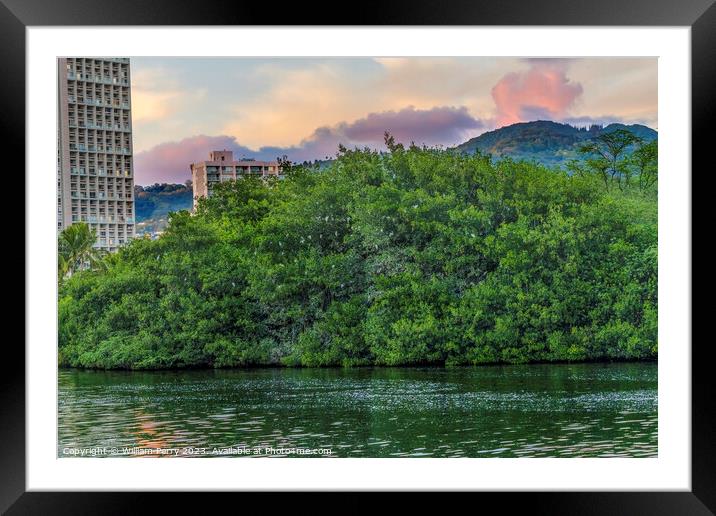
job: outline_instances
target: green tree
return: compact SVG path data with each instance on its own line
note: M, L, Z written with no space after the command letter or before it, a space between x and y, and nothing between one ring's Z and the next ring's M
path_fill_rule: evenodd
M444 365L621 359L653 359L658 354L657 245L656 191L629 187L606 189L594 173L571 173L531 163L401 144L386 134L386 151L339 148L335 161L322 164L291 165L283 180L251 178L218 184L210 198L202 199L195 214L173 212L164 235L156 240L136 239L102 262L106 267L98 272L80 267L59 286L59 355L62 366L140 369L266 365L319 367L330 366L434 364ZM89 257L71 263L91 263Z
M644 190L652 187L656 182L658 178L658 142L656 140L639 145L632 155L631 159L634 166L638 172L640 189Z
M99 269L104 268L103 255L100 251L93 246L96 242L96 235L85 222L79 222L71 225L63 230L58 237L58 274L60 279L71 275L82 268Z
M616 182L620 189L624 189L624 184L629 185L631 176L631 163L627 151L636 144L640 143L641 139L636 136L630 131L620 129L602 134L594 140L579 146L579 152L589 156L586 161L587 165L603 179L607 190L612 182Z

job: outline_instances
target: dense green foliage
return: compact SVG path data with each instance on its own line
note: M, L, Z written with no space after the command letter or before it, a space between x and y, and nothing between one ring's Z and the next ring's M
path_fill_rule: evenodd
M195 216L183 211L172 215L168 230L159 240L135 240L112 259L106 272L81 272L64 283L59 297L61 365L117 368L220 367L259 364L318 366L336 365L471 364L510 362L654 358L657 353L657 206L655 189L606 189L600 177L592 173L572 174L534 164L434 149L404 148L387 138L389 153L341 150L335 162L320 170L303 167L288 168L285 180L246 179L220 185L213 197L203 200Z
M593 143L599 138L617 131L625 131L644 142L649 142L657 139L657 133L652 128L637 124L628 125L613 123L606 126L596 125L581 128L566 124L549 121L533 121L514 124L484 133L456 147L458 151L471 153L475 151L490 154L495 158L508 157L517 160L533 161L548 166L565 166L572 160L581 160L583 156L580 152L580 147Z

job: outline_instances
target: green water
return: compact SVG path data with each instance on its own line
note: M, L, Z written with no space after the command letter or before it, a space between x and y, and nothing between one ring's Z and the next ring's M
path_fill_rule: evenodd
M622 363L616 364L538 365L456 368L276 369L160 372L119 372L59 370L59 456L74 456L83 451L100 456L141 456L146 449L184 456L275 456L351 457L657 457L657 365L652 363Z

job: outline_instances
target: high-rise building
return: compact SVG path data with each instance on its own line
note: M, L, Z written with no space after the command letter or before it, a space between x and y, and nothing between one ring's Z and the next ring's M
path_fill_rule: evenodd
M130 63L128 58L59 58L58 63L58 157L57 161L58 201L57 223L58 232L76 222L85 222L96 232L97 240L95 247L112 252L135 236L135 227L130 76Z
M210 151L208 161L190 164L192 176L194 203L195 210L199 199L211 195L213 185L222 182L235 180L245 175L252 175L260 177L280 176L281 168L278 162L259 161L251 159L245 159L234 161L232 151Z

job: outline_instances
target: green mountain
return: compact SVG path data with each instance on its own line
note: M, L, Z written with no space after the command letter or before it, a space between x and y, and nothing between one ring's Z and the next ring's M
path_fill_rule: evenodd
M455 147L456 150L468 153L472 153L478 150L483 153L489 154L496 158L509 157L518 160L534 161L549 166L562 165L572 159L580 159L578 146L602 134L621 129L627 130L646 141L657 139L657 132L647 126L636 124L629 125L614 123L606 126L594 125L582 128L550 121L532 121L503 127L483 134Z
M166 218L169 212L172 212L191 209L193 201L193 191L190 181L185 184L156 184L148 186L135 185L135 203L136 219L138 223L150 220L155 220Z

